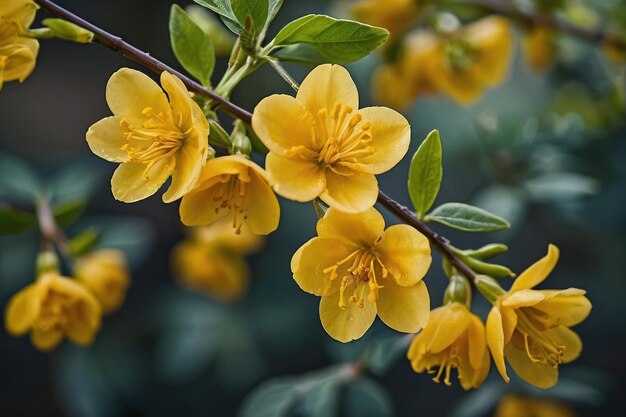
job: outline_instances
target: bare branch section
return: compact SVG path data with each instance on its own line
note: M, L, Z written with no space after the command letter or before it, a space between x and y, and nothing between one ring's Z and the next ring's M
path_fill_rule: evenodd
M103 45L142 65L146 68L158 74L163 71L167 71L179 77L190 91L207 96L219 104L223 110L250 124L252 117L251 113L217 94L177 71L147 53L142 51L125 41L86 21L49 0L35 0L43 9L54 15L71 22L94 33L94 40ZM444 257L448 259L451 265L473 282L477 275L455 255L447 240L432 230L424 223L418 219L413 212L380 191L378 198L379 203L402 221L418 230L428 238L431 243Z
M500 0L452 0L453 3L484 8L490 11L527 24L551 28L574 37L594 43L609 45L620 49L626 51L626 41L617 35L606 32L598 28L588 28L573 24L567 21L555 18L554 16L538 11L526 12L517 8L513 2Z

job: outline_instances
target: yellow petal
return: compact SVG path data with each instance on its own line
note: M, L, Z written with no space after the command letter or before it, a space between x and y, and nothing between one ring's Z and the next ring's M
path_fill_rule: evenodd
M485 362L485 356L488 356L485 331L485 326L479 317L473 314L471 314L467 330L468 336L469 361L471 366L475 369L479 369L483 367ZM487 360L487 369L489 366L489 360Z
M328 169L325 174L326 182L326 188L320 196L321 199L330 206L347 213L359 213L371 208L375 204L378 194L378 183L375 176L371 174L356 172L351 175L340 175Z
M486 337L488 346L497 368L503 379L508 383L510 379L507 374L505 361L504 360L504 352L505 342L502 317L498 307L494 306L489 313L486 324Z
M350 266L345 264L338 268L337 273L338 277L334 281L334 285L331 286L330 277L330 273L326 274L322 270L331 267L349 255L353 251L341 242L337 240L317 237L310 240L298 249L292 258L291 263L291 268L294 279L303 291L319 296L328 295L332 292L336 292L342 276L348 274L347 268Z
M547 330L546 334L556 345L563 346L565 349L563 353L563 362L567 363L571 362L579 357L582 350L582 341L578 334L567 327L562 325L552 329Z
M584 296L585 291L573 288L563 290L546 290L540 291L545 297L546 300L534 307L559 320L561 324L570 327L578 324L587 318L591 310L592 306L588 298Z
M404 157L408 150L410 143L411 131L410 126L406 118L399 113L391 109L384 107L367 107L359 111L363 116L365 120L371 122L372 145L376 150L375 154L359 159L358 162L361 171L373 174L380 174L391 169Z
M501 301L502 306L512 308L528 307L533 306L541 302L545 299L545 295L538 291L527 289L523 289L518 291L508 294L503 297Z
M255 107L252 119L253 129L260 139L270 151L282 155L288 150L296 146L312 147L313 143L312 131L314 119L303 103L290 96L277 94L265 98Z
M280 195L291 200L302 202L310 201L319 196L324 189L325 185L324 172L322 167L315 163L301 159L290 159L279 156L271 151L266 158L266 168L272 185L275 191Z
M453 343L466 331L470 318L470 314L466 306L454 302L438 308L432 311L430 322L423 331L423 337L427 340L426 344L427 350L434 353L438 353L449 347Z
M552 64L554 56L554 52L551 40L552 34L552 30L544 27L540 27L536 26L529 29L523 36L521 40L524 53L531 68L536 71L541 71L549 68Z
M557 263L559 256L559 249L554 245L550 244L549 246L547 255L528 268L516 279L511 288L510 292L518 291L524 289L533 288L547 278Z
M114 197L118 200L129 203L138 201L146 198L154 194L160 188L170 175L174 167L174 160L164 159L154 164L148 171L146 178L144 175L147 165L143 164L126 162L121 164L115 171L111 180L111 186Z
M3 0L0 6L0 16L10 21L15 21L24 28L28 28L32 23L35 17L36 11L38 7L33 1L27 0Z
M377 301L377 309L378 315L385 324L397 331L409 333L414 333L425 326L429 319L430 313L430 301L428 291L424 282L419 282L415 285L408 287L403 287L396 285L393 281L388 279L381 282L385 286L379 292L379 297Z
M193 105L198 106L191 98L188 91L182 81L177 77L165 71L163 71L160 78L161 84L163 88L167 93L169 100L170 106L174 119L181 128L183 132L194 126L194 120L192 120L193 112Z
M147 118L142 112L147 107L151 107L155 113L162 113L168 120L172 120L171 109L165 94L158 84L146 75L138 71L128 68L122 68L113 74L108 81L106 89L106 99L109 106L114 115L126 119L130 124L138 127L142 125Z
M52 349L58 345L61 341L63 337L63 333L59 330L52 330L48 331L38 328L34 328L31 334L31 340L33 344L37 348L42 351L48 351Z
M276 230L278 226L280 217L280 207L277 199L274 193L266 181L256 173L252 171L251 176L251 180L248 186L247 193L244 202L244 208L247 218L243 221L253 233L261 235L266 235Z
M75 321L70 323L67 332L67 337L74 343L81 346L87 346L92 343L96 333L96 329L91 327L88 323L81 321Z
M18 292L10 299L6 308L5 321L5 326L8 333L15 336L21 335L27 332L30 328L33 322L39 313L40 307L39 298L37 295L37 288L35 284L31 284Z
M469 43L479 50L474 66L484 83L489 86L499 85L507 75L513 50L513 36L511 24L509 20L498 16L490 16L467 26L466 36Z
M187 226L203 226L210 225L229 214L228 210L218 210L221 206L221 200L214 198L220 190L221 184L217 183L205 189L196 190L186 194L183 198L179 208L179 212L182 223Z
M87 131L86 138L88 145L94 154L108 161L115 162L125 162L129 160L127 152L123 151L122 147L127 143L124 137L124 133L119 125L119 120L114 116L109 116L93 124Z
M376 209L372 208L357 214L347 214L331 207L328 209L323 218L318 221L317 226L317 232L320 237L330 239L336 239L352 247L360 248L373 246L383 233L385 224L383 217Z
M191 191L196 184L205 161L205 149L200 149L189 146L182 146L177 152L175 158L175 165L172 174L172 180L170 186L167 191L163 194L162 199L165 203L170 203L180 198L187 193Z
M367 301L369 290L366 285L364 297L366 300L363 307L359 308L357 304L349 301L344 309L339 307L339 302L340 292L336 291L333 295L322 296L319 307L320 317L322 325L328 334L334 339L344 343L358 339L365 334L375 319L376 315L376 304ZM346 294L350 294L354 292L354 286L352 285L346 289Z
M510 343L505 350L507 359L516 374L530 384L543 389L552 388L558 381L558 367L554 367L547 363L543 364L538 362L532 362L529 358L525 350L521 350L516 347L514 343Z
M430 267L432 259L430 245L428 239L414 228L407 225L395 225L388 228L384 233L378 244L376 245L375 250L384 266L388 269L397 284L403 286L410 286L414 285L424 277Z
M19 80L22 83L32 72L36 65L36 59L39 48L38 40L16 36L10 40L10 44L3 53L6 59L3 66L0 66L0 76L5 81Z
M325 64L317 67L309 73L302 83L297 94L296 99L304 104L313 115L317 115L319 110L324 109L331 112L336 103L350 106L353 110L357 110L359 105L358 91L350 75L346 69L338 65Z

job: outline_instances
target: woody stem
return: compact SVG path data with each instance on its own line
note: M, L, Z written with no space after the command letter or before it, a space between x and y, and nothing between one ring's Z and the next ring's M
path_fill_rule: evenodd
M207 97L220 104L223 110L247 123L251 123L252 113L236 105L225 98L206 88L160 61L149 54L140 50L119 37L115 36L77 16L49 0L35 0L42 8L55 15L94 33L94 40L107 47L138 63L157 74L163 71L167 71L179 77L189 90ZM416 229L426 236L434 247L456 268L473 283L477 275L455 255L447 240L433 231L423 222L419 220L411 210L397 202L379 190L378 202L392 213L399 219ZM55 235L58 243L58 227Z
M482 8L490 11L530 25L540 26L550 28L568 35L594 43L610 45L620 49L626 51L626 40L614 34L609 33L599 28L586 28L555 17L551 15L537 10L529 11L520 10L513 2L501 0L447 0L448 3L461 5L474 6Z

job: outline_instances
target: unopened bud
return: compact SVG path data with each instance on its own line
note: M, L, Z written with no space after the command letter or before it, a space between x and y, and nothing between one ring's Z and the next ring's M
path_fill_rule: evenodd
M472 297L472 293L471 286L467 279L463 276L456 274L451 276L449 284L445 291L443 303L444 305L452 302L456 302L461 303L465 305L469 308L471 304Z
M506 293L502 287L498 283L495 279L485 275L478 275L475 279L474 283L479 291L490 303L494 304L498 298Z
M51 30L55 38L57 38L79 43L89 43L93 40L94 34L90 31L62 19L52 18L47 18L42 21L42 24Z
M53 251L47 250L42 252L37 256L36 265L36 273L37 277L47 273L59 273L59 263L57 255Z

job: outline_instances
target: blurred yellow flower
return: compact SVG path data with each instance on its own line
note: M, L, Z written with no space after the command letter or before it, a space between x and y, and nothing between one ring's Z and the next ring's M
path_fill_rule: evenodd
M393 34L397 34L407 30L415 21L419 16L428 0L359 0L352 8L352 15L355 19L371 25L386 28Z
M544 281L557 263L560 252L556 246L550 245L546 256L531 266L517 278L508 292L497 299L488 316L486 330L488 344L498 370L505 381L509 381L504 360L505 357L516 373L527 382L540 388L550 388L558 382L558 365L570 362L578 357L582 349L582 343L578 335L569 328L583 321L590 314L591 304L585 296L585 290L573 288L562 290L533 290L532 288Z
M78 281L84 284L96 297L102 306L103 313L109 313L118 309L124 301L127 289L130 283L130 276L124 253L122 251L114 249L105 249L95 251L77 260L75 267L75 275Z
M429 78L425 64L433 53L439 53L439 39L435 34L424 31L420 31L405 37L397 62L390 64L385 64L378 68L373 77L373 94L377 102L383 103L399 109L407 109L417 96L434 93L435 89Z
M530 68L536 71L542 71L547 69L552 65L554 57L554 51L552 43L553 30L549 28L540 26L536 26L529 29L522 37L522 49L528 61Z
M575 417L576 413L573 409L565 404L550 399L526 397L524 396L510 394L503 397L500 401L495 412L494 417Z
M416 332L428 322L430 305L428 291L422 279L430 267L431 255L429 243L426 237L408 225L393 225L386 230L383 216L373 208L358 214L345 214L331 207L317 225L318 236L310 240L298 249L291 260L291 267L295 281L305 291L321 297L319 309L322 325L329 335L338 341L345 342L360 338L372 324L377 314L389 327L402 332Z
M486 88L499 85L506 77L513 52L513 33L510 21L498 16L491 16L472 23L462 28L450 40L442 42L439 47L439 52L431 54L429 60L425 61L426 70L433 86L459 103L465 105L471 105L483 94Z
M274 231L278 226L280 215L280 207L274 193L269 185L265 171L259 166L243 155L230 155L209 160L202 170L196 185L190 192L183 197L180 207L180 213L181 221L188 226L200 226L209 225L230 213L232 220L232 226L238 234L244 223L255 234L266 235Z
M4 82L16 80L23 82L34 69L39 48L39 44L37 40L24 36L34 19L38 6L31 0L3 0L0 5L0 90Z
M30 331L33 344L39 349L43 351L51 350L60 343L64 336L68 337L74 343L84 346L91 343L100 326L101 318L101 307L97 300L87 288L77 281L52 273L46 273L39 277L36 282L24 288L12 297L7 306L5 316L5 325L8 333L15 336L21 335Z
M438 383L444 376L444 382L447 386L451 385L450 377L452 368L457 368L459 382L465 390L479 387L487 376L490 366L490 358L487 347L485 335L485 328L480 318L470 312L466 305L456 302L452 302L431 311L429 322L419 334L414 338L408 352L408 357L414 370L419 373L426 371L431 374L435 373L434 366L439 368L433 380Z
M358 91L348 72L342 66L326 64L316 67L304 80L295 98L287 95L273 95L262 100L255 109L252 122L255 131L270 151L266 160L266 168L272 184L277 193L287 198L298 201L309 201L319 197L330 206L345 212L356 213L366 210L374 205L378 192L378 184L375 175L386 172L398 163L407 152L410 140L410 126L406 119L396 111L383 107L368 107L359 110Z
M210 226L193 229L191 237L176 245L172 253L172 264L175 275L183 286L205 293L221 301L232 301L241 297L247 290L249 279L249 270L245 261L242 256L259 248L262 243L262 238L250 232L247 227L243 227L240 234L236 234L227 218L223 218Z
M193 101L181 80L165 71L161 75L161 84L169 96L169 100L157 83L141 72L123 67L110 77L106 90L106 98L113 115L105 118L91 126L86 135L89 146L95 154L109 161L121 163L112 177L111 184L114 198L126 202L134 202L153 195L171 175L173 181L163 196L163 202L171 202L180 198L194 186L207 157L209 125L200 107Z

